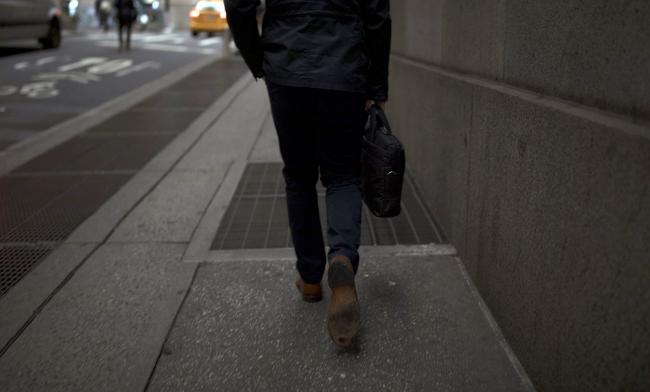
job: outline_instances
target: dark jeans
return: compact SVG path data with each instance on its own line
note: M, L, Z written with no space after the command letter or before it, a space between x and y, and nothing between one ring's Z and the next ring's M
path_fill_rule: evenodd
M360 241L361 211L360 172L361 137L367 115L364 109L365 99L363 94L320 89L283 86L267 82L273 116L278 134L281 153L284 163L284 174L291 232L297 258L297 269L306 283L319 283L323 276L327 259L337 255L345 255L351 260L356 272L359 262L358 248ZM326 258L320 222L316 188L320 170L320 180L326 189L328 258Z
M124 46L123 41L123 30L126 30L126 46L127 50L129 50L131 46L131 37L132 21L121 21L120 19L119 23L118 34L119 43L119 47L121 50Z

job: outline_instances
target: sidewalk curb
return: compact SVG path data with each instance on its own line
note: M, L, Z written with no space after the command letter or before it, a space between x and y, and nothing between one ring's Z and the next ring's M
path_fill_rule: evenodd
M218 263L239 262L248 261L252 262L261 261L295 261L296 257L293 248L252 249L240 250L211 250L209 245L200 252L196 250L192 253L188 253L183 260L185 263ZM426 245L407 245L385 246L360 246L359 251L361 258L411 257L421 257L425 258L433 256L457 256L457 251L453 246L445 244L430 244ZM196 245L198 249L198 241Z

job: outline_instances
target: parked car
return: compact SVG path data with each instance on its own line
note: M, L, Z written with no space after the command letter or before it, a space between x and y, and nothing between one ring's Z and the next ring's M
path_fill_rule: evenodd
M226 12L224 2L221 0L202 0L197 2L189 14L190 20L190 30L193 36L197 36L200 32L205 32L211 35L217 32L228 30L228 24L226 18Z
M62 24L61 20L62 14L60 3L56 0L0 0L0 40L5 40L26 39L33 38L38 40L44 48L56 48L60 46L62 39L61 28Z

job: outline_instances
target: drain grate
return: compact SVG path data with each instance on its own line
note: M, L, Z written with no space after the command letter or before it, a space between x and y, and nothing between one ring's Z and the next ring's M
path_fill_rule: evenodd
M194 109L174 109L166 110L146 109L134 110L136 109L123 112L93 128L92 133L112 134L121 133L166 133L164 132L179 133L186 129L203 111Z
M0 236L4 236L31 216L48 204L50 200L57 198L66 192L74 183L79 181L80 177L76 176L57 177L49 176L19 177L10 176L0 177Z
M2 297L8 290L33 269L36 264L40 261L50 252L50 248L42 247L12 246L0 246L0 297Z
M177 135L170 134L119 136L93 134L92 136L86 135L81 135L70 140L36 158L14 171L15 173L36 172L81 171L136 170L143 166Z
M1 225L0 242L9 243L30 243L62 241L80 224L119 189L132 176L123 174L115 175L106 175L67 176L58 178L56 183L60 188L40 188L39 183L48 184L53 178L45 176L38 176L26 178L15 178L1 179L0 183L9 180L22 180L23 187L14 191L10 190L7 198L1 198L7 202L8 209L0 209L3 215L9 217L7 225ZM42 194L46 196L37 200L40 204L35 203L24 205L20 209L21 198L30 195L24 193L24 189L28 189L37 194ZM12 216L15 211L16 215Z
M223 218L211 247L212 250L258 249L291 247L292 243L288 223L287 210L281 163L251 163L247 167L236 189L233 199ZM406 179L403 197L403 211L400 216L391 219L375 218L364 205L361 245L412 245L444 242L435 222L422 202L411 179ZM319 198L319 209L324 234L326 220L325 191L319 184L318 190Z

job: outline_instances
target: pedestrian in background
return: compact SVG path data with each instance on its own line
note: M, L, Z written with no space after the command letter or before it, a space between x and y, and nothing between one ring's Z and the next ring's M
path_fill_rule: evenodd
M95 11L98 21L100 28L106 33L109 29L109 19L112 9L110 0L95 0Z
M296 284L304 300L314 302L322 298L321 281L328 261L328 282L332 292L328 312L328 331L334 342L341 347L349 347L360 326L360 312L354 278L358 269L362 203L360 185L361 140L369 106L376 102L382 105L388 98L388 68L391 34L389 0L267 0L261 38L256 19L256 10L260 0L225 0L228 20L236 44L254 76L266 80L283 161L290 226L300 275ZM315 186L320 175L321 181L326 189L328 255L325 254Z
M132 26L137 17L137 10L134 3L135 0L115 0L114 5L116 10L116 14L118 22L118 33L119 45L118 50L121 51L126 47L127 51L131 49L131 34ZM126 30L126 46L124 45L123 34Z

